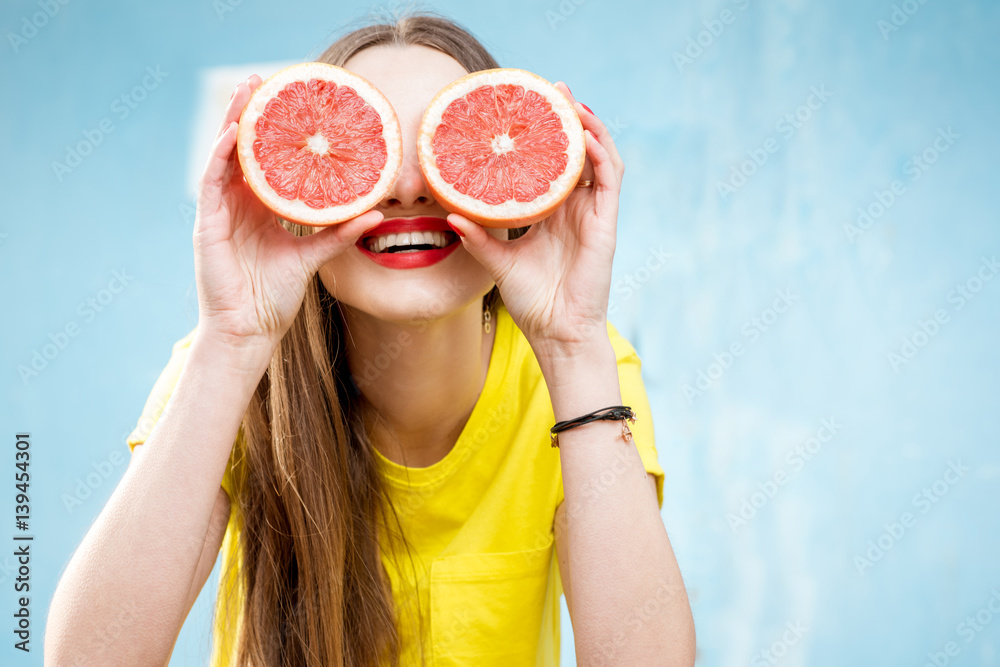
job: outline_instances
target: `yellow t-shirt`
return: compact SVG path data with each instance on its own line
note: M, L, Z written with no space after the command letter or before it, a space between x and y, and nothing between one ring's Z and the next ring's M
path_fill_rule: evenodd
M547 388L531 348L501 303L497 310L495 339L484 388L454 448L441 460L426 468L410 468L394 463L376 451L414 561L397 551L400 567L383 554L396 603L403 646L401 665L419 665L422 645L427 665L438 667L475 664L479 667L530 665L553 667L559 666L561 583L554 545L553 515L563 496L559 449L550 447L548 428L555 422ZM658 462L650 410L635 349L608 322L608 332L616 354L623 404L631 406L638 417L631 430L646 471L655 474L657 502L662 508L664 472ZM155 385L136 428L126 441L131 449L145 441L177 381L195 331L175 343L170 361ZM225 619L220 607L215 617L212 667L228 666L237 622ZM234 508L221 550L225 562L241 562L238 550L239 518ZM228 467L221 485L232 495L232 467ZM220 582L220 596L236 590L234 580ZM416 626L415 601L423 616L423 632ZM388 543L382 526L382 545Z

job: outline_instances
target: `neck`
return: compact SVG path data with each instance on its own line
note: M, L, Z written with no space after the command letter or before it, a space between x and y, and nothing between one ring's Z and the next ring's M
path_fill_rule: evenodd
M373 410L369 420L373 444L389 460L410 467L427 467L442 459L453 447L473 410L485 383L495 332L485 333L482 322L482 301L477 300L466 307L441 319L409 323L387 322L341 304L347 340L346 345L348 366L358 386Z

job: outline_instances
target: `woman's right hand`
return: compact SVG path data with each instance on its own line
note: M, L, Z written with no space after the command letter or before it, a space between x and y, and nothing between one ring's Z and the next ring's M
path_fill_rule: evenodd
M276 215L264 206L245 182L235 150L239 118L253 90L263 82L255 74L235 88L200 182L194 232L195 269L199 306L199 334L218 338L230 345L267 346L273 349L290 326L303 300L306 286L321 266L356 242L363 233L380 223L384 217L380 212L371 210L349 221L321 229L299 238L283 227Z

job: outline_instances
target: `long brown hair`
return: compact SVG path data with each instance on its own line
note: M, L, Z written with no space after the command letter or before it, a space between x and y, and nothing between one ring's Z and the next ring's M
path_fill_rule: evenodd
M234 579L243 601L241 609L233 609L232 597L219 595L226 619L241 618L231 626L238 665L304 667L398 665L402 646L389 577L383 568L380 549L393 550L379 543L379 524L387 528L389 515L399 521L381 476L362 413L363 399L347 369L344 327L337 304L316 275L308 285L301 309L279 344L247 408L233 455L235 508L240 523L239 562L229 562L222 581ZM450 19L421 11L357 29L337 39L316 60L342 66L358 51L376 45L425 45L454 57L469 73L500 66L473 35ZM298 237L311 233L313 229L282 221ZM488 308L499 297L495 286L484 300ZM520 236L525 230L511 230L509 238Z

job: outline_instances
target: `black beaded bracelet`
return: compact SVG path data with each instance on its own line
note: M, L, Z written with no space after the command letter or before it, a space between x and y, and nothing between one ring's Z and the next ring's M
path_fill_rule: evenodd
M610 421L622 420L622 438L627 442L633 437L626 421L634 424L636 418L635 414L629 406L613 406L608 408L601 409L574 419L558 422L550 429L551 447L558 447L558 433L592 422L605 420Z

